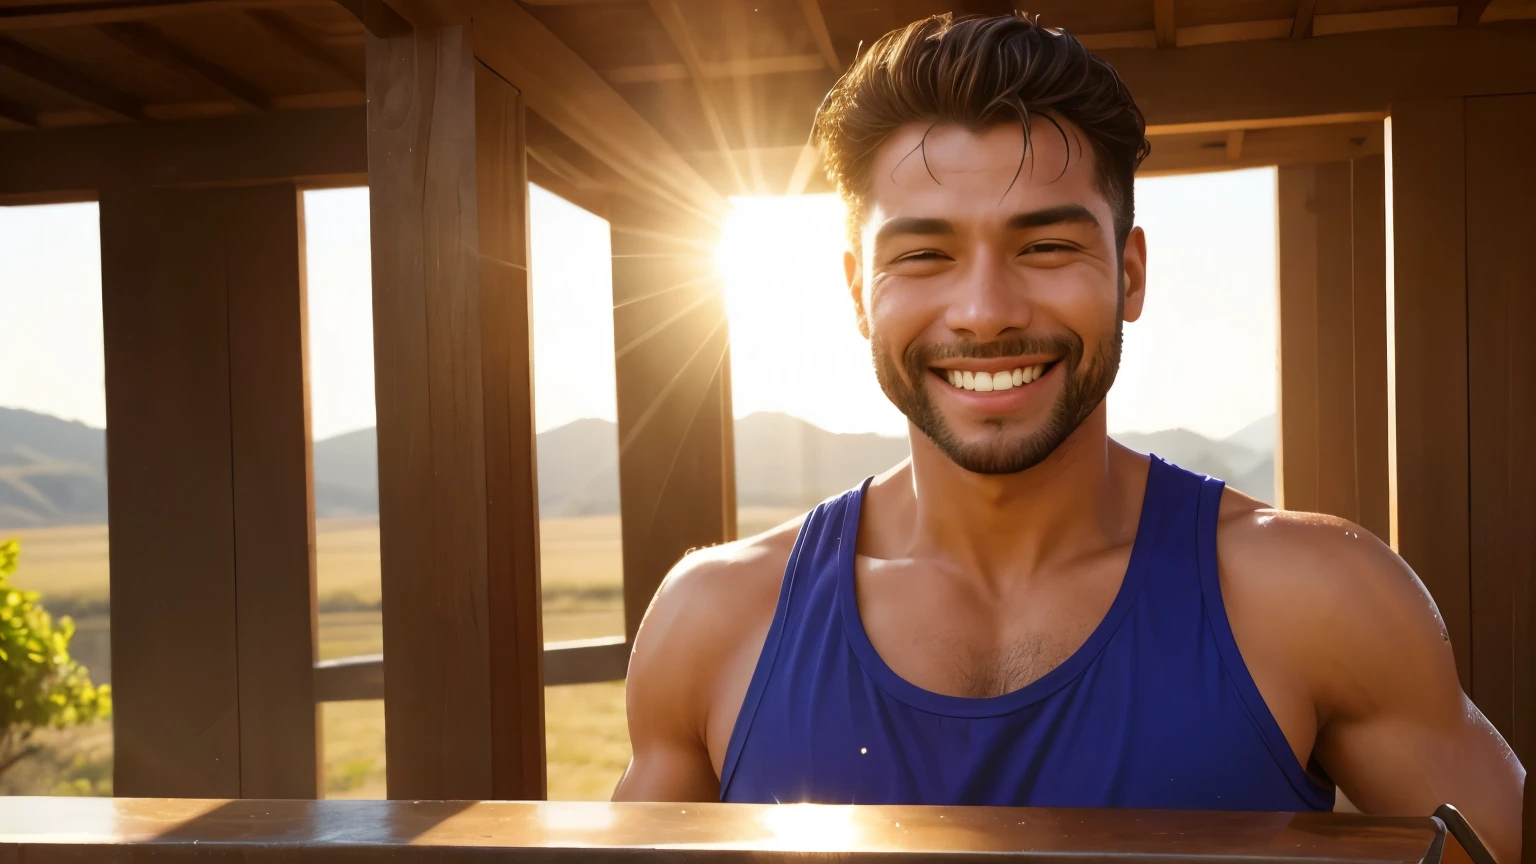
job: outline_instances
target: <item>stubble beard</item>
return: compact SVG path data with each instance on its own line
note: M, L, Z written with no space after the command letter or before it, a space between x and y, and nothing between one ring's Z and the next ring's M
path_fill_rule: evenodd
M878 331L871 334L871 346L877 378L888 399L954 463L969 472L991 475L1014 474L1034 468L1055 452L1102 402L1115 381L1121 354L1123 319L1118 307L1112 337L1100 344L1091 362L1084 364L1084 342L1074 333L1040 337L1014 337L987 343L962 341L939 345L911 344L903 353L899 365ZM1009 434L1007 418L983 420L995 432L984 441L969 442L961 440L935 405L927 389L931 367L939 361L951 358L989 359L1030 354L1056 356L1065 378L1061 393L1043 424L1032 433Z

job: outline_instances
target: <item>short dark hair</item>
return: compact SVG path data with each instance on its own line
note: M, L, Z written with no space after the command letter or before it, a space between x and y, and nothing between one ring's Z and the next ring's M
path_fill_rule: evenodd
M817 112L812 134L830 178L849 207L852 236L856 244L869 190L869 169L878 148L897 129L911 123L955 123L977 130L1008 122L1020 122L1028 142L1031 114L1067 120L1082 130L1094 152L1099 185L1112 206L1117 247L1122 248L1134 220L1134 173L1150 150L1143 117L1115 70L1068 33L1041 26L1037 18L1022 14L956 17L948 13L920 20L882 36L838 81Z

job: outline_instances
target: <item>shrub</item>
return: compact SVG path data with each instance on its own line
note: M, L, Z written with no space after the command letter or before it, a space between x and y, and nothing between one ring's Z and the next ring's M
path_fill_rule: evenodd
M67 651L76 628L70 616L61 617L56 623L39 601L39 592L17 590L10 586L10 575L16 570L20 551L20 543L13 539L0 544L0 776L37 750L30 742L37 729L69 727L109 716L111 708L110 686L93 686L87 669L72 659Z

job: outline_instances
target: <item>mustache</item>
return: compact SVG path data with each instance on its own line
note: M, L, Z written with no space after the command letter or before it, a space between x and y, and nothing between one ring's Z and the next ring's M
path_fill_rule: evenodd
M940 343L915 344L908 347L904 359L909 370L924 370L937 362L948 359L988 359L1037 354L1053 355L1066 361L1069 370L1077 367L1083 354L1083 341L1074 334L1052 334L1044 336L1016 336L985 342L962 340Z

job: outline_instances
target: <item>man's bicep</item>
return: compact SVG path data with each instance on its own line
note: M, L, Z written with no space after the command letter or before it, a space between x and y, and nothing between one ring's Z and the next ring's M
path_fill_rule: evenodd
M1505 741L1464 694L1442 622L1422 584L1396 556L1385 556L1368 571L1350 575L1361 580L1350 627L1335 656L1336 700L1317 743L1320 761L1354 804L1364 812L1382 815L1429 816L1440 804L1452 803L1468 818L1500 862L1517 862L1520 844L1520 811L1524 772Z
M687 574L674 571L649 609L635 638L626 685L626 709L632 752L631 762L612 796L617 801L713 801L718 796L718 784L705 743L699 733L702 689L708 676L707 654L697 642L697 619L688 612L690 594L697 591L686 584ZM686 561L677 570L687 569Z

